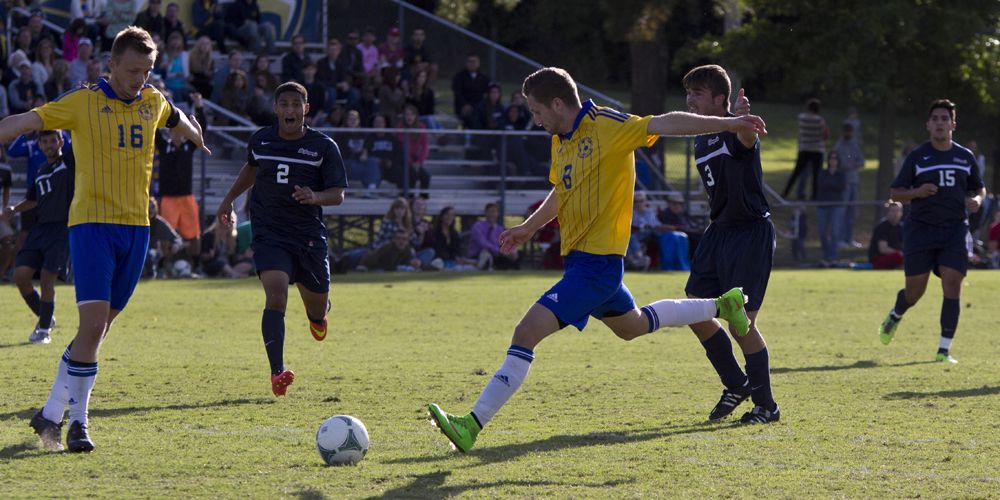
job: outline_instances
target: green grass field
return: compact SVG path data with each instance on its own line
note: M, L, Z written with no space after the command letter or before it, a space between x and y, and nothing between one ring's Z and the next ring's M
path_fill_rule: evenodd
M882 347L875 332L903 279L901 272L775 271L760 323L770 347L774 390L782 411L782 422L752 427L704 423L721 387L694 336L687 329L668 329L626 344L595 322L582 333L566 330L541 343L528 381L484 432L471 454L456 454L426 418L425 405L433 400L452 412L467 411L503 357L515 322L536 297L559 277L555 273L396 275L352 275L333 284L332 336L320 344L310 338L300 300L290 298L285 359L298 375L286 398L271 397L259 326L263 295L258 281L145 281L107 339L91 408L91 434L99 448L91 455L55 454L40 450L26 422L46 397L58 358L77 324L70 287L59 287L54 344L39 347L25 342L34 321L11 285L0 289L4 321L0 333L0 366L7 379L0 403L0 497L79 497L430 498L451 497L855 497L999 497L997 416L1000 412L996 301L1000 288L998 272L972 271L964 291L962 319L953 352L959 365L930 363L937 347L940 285L935 279L923 301L908 313L893 344ZM371 452L357 467L324 467L314 447L314 433L325 417L347 413L364 420L371 434ZM682 295L685 273L629 274L625 278L640 303Z

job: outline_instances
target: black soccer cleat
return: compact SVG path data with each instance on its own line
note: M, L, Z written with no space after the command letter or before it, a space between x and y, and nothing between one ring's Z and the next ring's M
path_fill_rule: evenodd
M38 411L30 420L29 425L39 437L45 449L51 451L63 451L64 448L61 442L61 423L57 424L44 418L42 411Z
M721 419L729 415L744 401L751 396L751 392L747 386L743 386L737 391L732 391L727 388L725 388L719 401L709 415L709 421L713 421Z
M761 406L755 406L751 411L744 414L739 422L742 424L760 424L780 421L780 411L776 403L772 410L766 410Z
M73 421L70 426L67 435L67 447L70 452L91 452L95 447L88 434L86 425L82 424L78 421Z

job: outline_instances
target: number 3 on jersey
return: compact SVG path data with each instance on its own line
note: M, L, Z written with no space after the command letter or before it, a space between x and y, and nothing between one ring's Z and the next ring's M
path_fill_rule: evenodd
M710 168L709 165L706 164L704 168L705 172L706 179L705 181L706 185L710 187L715 185L715 181Z
M289 164L277 164L277 171L276 182L282 184L288 184Z

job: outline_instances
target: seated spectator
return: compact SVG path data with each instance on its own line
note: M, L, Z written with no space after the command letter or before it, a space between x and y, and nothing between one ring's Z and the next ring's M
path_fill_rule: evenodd
M389 242L395 232L399 230L404 230L408 241L413 229L412 216L409 205L405 198L397 197L392 203L381 221L379 230L372 242L371 248L376 249Z
M34 63L33 64L33 77L35 81L43 85L49 78L54 63L58 58L54 52L54 41L50 38L42 38L36 47Z
M381 178L379 159L370 155L366 146L368 145L367 134L360 132L345 132L337 134L337 141L340 146L349 179L359 181L369 191L365 194L369 197L374 197L374 190L378 188ZM347 111L346 125L348 128L355 129L361 128L360 114L354 110Z
M433 222L431 230L427 234L429 241L434 250L436 259L441 259L444 270L465 270L476 269L473 265L475 262L465 257L461 250L461 238L456 226L456 212L453 206L445 206ZM429 242L426 238L424 243Z
M779 231L779 235L784 238L791 240L791 249L792 259L797 263L804 263L807 259L807 255L805 245L808 234L808 224L806 211L802 205L795 204L792 209L792 213L788 220L788 225L786 230Z
M1000 210L997 210L994 214L993 224L989 228L987 243L987 253L990 260L990 267L994 269L1000 269Z
M189 90L188 81L190 77L189 54L185 47L184 37L177 32L171 34L166 43L166 49L157 71L162 75L166 88L170 90L177 99L185 99Z
M28 21L27 28L32 38L32 48L37 47L41 40L45 39L56 40L56 34L44 24L44 13L39 9L33 9Z
M382 70L381 84L378 90L378 100L380 112L387 114L394 120L398 120L401 116L406 100L407 91L403 88L400 71L394 67L387 67Z
M381 114L379 103L376 94L374 83L368 82L361 89L360 94L360 98L357 104L357 109L361 116L363 123L374 119L375 114ZM387 116L386 118L390 124L393 122Z
M345 57L344 47L338 39L332 37L327 44L326 55L316 63L317 69L316 80L327 88L326 107L325 111L329 112L335 104L339 104L353 110L357 107L360 97L358 90L353 85L354 79L352 75L353 71L349 66L349 57Z
M0 85L0 120L10 115L10 109L9 107L6 88ZM1 152L3 148L0 148Z
M380 69L379 64L378 48L375 45L376 36L372 28L366 28L363 33L361 40L355 47L360 51L362 59L361 60L364 73L369 78L376 78Z
M242 253L237 254L237 226L226 226L215 221L201 234L202 250L200 258L202 272L208 277L242 278L248 277L253 268L253 250L248 248Z
M433 245L431 241L430 232L431 222L427 214L427 200L422 197L414 197L410 199L410 210L413 230L411 236L411 245L415 249L417 258L421 261L422 267L424 269L432 268L431 263L435 257L435 253Z
M8 86L7 92L10 103L10 108L11 114L17 114L26 112L32 109L32 105L36 97L45 95L41 85L34 80L32 74L32 64L25 59L21 59L17 64L17 68L19 73L19 78L11 82Z
M227 5L225 18L228 25L234 29L226 34L234 38L249 51L257 52L261 50L261 39L263 39L267 53L273 53L276 34L275 27L269 23L262 22L258 0L235 0Z
M345 107L339 104L335 104L326 118L326 124L331 127L338 128L346 127L346 115L347 111Z
M255 79L255 83L249 104L248 111L255 124L265 126L273 124L276 120L276 116L273 110L273 93L276 87L271 85L273 82L269 79L274 77L269 73L257 73Z
M85 83L96 84L102 76L103 66L98 58L92 58L90 62L88 63L87 68Z
M196 31L196 37L207 36L211 38L220 52L225 52L226 48L225 41L226 30L224 9L221 4L215 0L194 0L192 4L191 18ZM220 81L216 86L217 89L222 87Z
M434 63L429 51L425 45L426 37L425 29L417 28L411 32L410 42L404 48L404 64L410 75L416 75L422 71L428 72L428 80L432 82L437 79L438 65Z
M403 147L394 135L383 131L366 134L366 142L365 147L369 156L375 158L378 162L381 178L388 178L403 168ZM372 127L378 129L386 129L388 125L385 115L377 114L372 121Z
M300 81L306 89L309 100L309 109L306 115L306 124L313 127L317 127L322 125L326 119L327 115L326 110L326 102L327 90L323 85L316 81L316 63L307 59L303 67L303 77Z
M270 69L271 61L268 55L261 53L256 57L249 73L251 87L256 89L258 80L262 77L266 80L265 88L265 92L272 93L280 83L277 76L272 73Z
M294 80L301 83L303 80L303 75L302 71L307 60L309 59L305 52L305 39L303 35L297 34L292 38L291 45L291 51L287 52L282 58L281 63L281 79L286 82Z
M80 41L87 36L87 27L84 18L74 18L63 33L62 58L68 62L74 62L78 57L78 49Z
M516 250L510 255L505 255L500 252L499 238L504 229L499 222L499 209L497 203L488 203L484 209L485 220L475 221L470 230L470 239L466 255L471 259L477 260L476 267L481 270L506 269L519 269L520 251Z
M90 63L92 59L93 49L93 43L89 38L83 37L77 43L77 56L73 61L69 63L67 76L72 86L77 86L82 82L87 81L87 67Z
M219 67L215 70L212 80L212 85L213 91L211 99L216 102L220 102L222 95L222 90L227 80L231 73L237 70L242 70L243 60L243 55L241 50L237 49L233 49L229 53L225 62L221 63Z
M416 107L421 122L431 129L440 129L441 127L434 118L435 110L435 94L429 83L429 76L427 70L421 70L416 73L406 98L406 103L411 104Z
M338 64L345 69L347 73L353 80L353 84L356 88L362 86L365 76L364 57L358 46L360 40L360 36L358 30L351 30L347 34L340 54L338 58Z
M424 133L414 133L398 132L397 137L401 143L406 143L408 155L408 172L409 188L415 188L418 182L420 189L425 191L429 188L431 176L424 165L428 155L428 136ZM404 129L427 129L418 119L417 110L411 103L404 107L403 118L398 128ZM404 183L403 164L399 169L388 177L401 188Z
M533 157L528 148L528 137L523 135L513 135L507 137L507 175L531 175L541 177L548 177L548 165L541 163ZM526 108L519 104L512 104L504 111L504 115L500 123L502 130L515 131L524 131L530 120L527 115Z
M189 85L194 91L204 96L212 96L213 86L212 82L214 77L215 67L211 41L209 37L205 36L200 36L196 41L188 56L190 77L189 78Z
M414 250L410 244L408 232L402 228L393 232L390 240L373 250L366 252L361 260L360 269L365 270L369 269L387 271L412 271L419 270L421 266L420 260L416 258Z
M180 251L183 245L183 241L180 236L158 212L158 204L155 198L150 197L149 204L150 231L148 255L142 276L148 278L156 278L161 275L161 267L172 264L176 253Z
M144 11L139 12L132 24L146 30L147 32L160 34L164 39L168 39L164 34L165 21L163 15L160 10L162 0L148 0L147 7Z
M163 26L161 32L160 32L163 39L169 39L170 34L174 32L179 32L183 37L186 33L183 24L179 17L180 6L175 2L167 3L166 13L163 19ZM209 45L209 51L211 51L211 47ZM211 41L211 37L207 38Z
M654 251L658 251L660 268L666 270L686 270L690 268L688 257L689 252L687 236L683 233L678 233L660 222L655 209L649 201L645 191L635 191L633 201L632 227L626 255L626 263L630 268L640 270L647 270L652 263L652 258L650 254L657 255Z
M477 106L474 124L474 128L478 129L493 130L501 130L505 112L505 108L501 100L502 92L500 85L496 83L490 83L486 93L486 98L481 101ZM490 136L479 136L491 139L495 139Z
M26 58L33 59L35 54L35 47L33 43L30 31L26 29L20 29L14 37L14 45L10 57L13 57L15 52L20 51Z
M490 83L488 78L479 72L480 62L478 55L470 54L466 57L465 68L454 76L452 80L452 89L454 97L454 112L465 128L474 128L476 106L483 100Z
M845 209L844 204L836 204L817 207L817 222L823 254L823 258L820 263L824 267L829 267L836 264L838 256L838 245L840 238ZM843 201L847 186L846 173L839 169L840 159L836 151L829 153L828 168L820 171L816 179L815 200L819 202L833 203Z
M54 62L52 71L47 82L44 84L44 92L47 100L53 100L70 90L74 87L68 77L69 64L65 60L59 59Z
M537 244L541 252L541 267L544 269L563 269L563 258L561 254L561 242L558 217L553 219L544 225L537 231L532 238ZM527 207L525 214L525 218L529 217L544 203L545 198L538 200Z
M404 50L401 43L401 34L398 27L393 26L388 31L386 41L378 46L379 64L381 68L392 67L397 68L401 74L404 72Z
M884 205L887 210L885 218L877 224L873 230L868 252L869 261L874 269L899 269L903 263L903 240L901 220L903 215L903 208L900 202L890 200Z
M667 231L678 231L686 234L690 243L689 247L693 250L697 246L701 235L704 231L704 227L693 219L685 210L685 199L679 194L670 194L667 200L667 209L658 213L657 218Z
M246 73L241 70L235 70L229 74L221 90L220 106L233 113L249 120L252 120L249 109L251 100L253 95L248 86ZM216 114L216 124L223 125L228 125L233 123L222 114Z

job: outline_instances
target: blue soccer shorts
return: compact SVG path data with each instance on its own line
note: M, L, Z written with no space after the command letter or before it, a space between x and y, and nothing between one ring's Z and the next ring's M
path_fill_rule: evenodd
M619 316L635 309L636 305L630 292L623 283L624 268L623 257L616 255L598 255L575 251L564 257L564 277L540 297L537 302L551 311L563 325L571 325L582 331L590 316L600 319L613 316Z
M98 223L86 223L73 226L69 228L70 255L73 268L77 304L95 301L109 301L111 309L120 311L124 309L136 287L142 271L148 247L150 230L148 226L140 226Z

